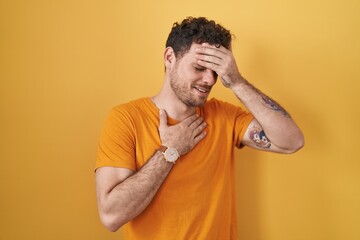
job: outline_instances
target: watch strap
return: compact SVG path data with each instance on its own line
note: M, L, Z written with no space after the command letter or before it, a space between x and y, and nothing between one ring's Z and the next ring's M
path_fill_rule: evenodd
M169 148L167 146L162 145L156 150L162 152L164 155L165 151Z

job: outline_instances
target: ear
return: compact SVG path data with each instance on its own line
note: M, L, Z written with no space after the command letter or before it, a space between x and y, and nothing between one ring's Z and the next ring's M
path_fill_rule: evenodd
M166 68L171 68L171 67L176 61L175 53L172 47L168 47L165 49L164 56L164 63Z

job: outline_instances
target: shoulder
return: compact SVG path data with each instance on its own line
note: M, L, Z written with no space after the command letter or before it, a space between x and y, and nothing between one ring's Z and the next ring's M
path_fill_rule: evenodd
M143 97L145 98L141 98L129 101L130 102L122 103L117 105L112 108L113 111L119 111L119 112L123 111L127 111L131 112L132 111L136 111L140 109L146 108L147 103L148 105L149 98L147 98Z
M158 110L149 97L145 97L139 99L133 100L126 103L120 104L112 108L112 109L109 115L109 118L117 122L121 122L130 126L134 129L140 126L146 126L157 122L158 114Z
M145 114L146 115L147 113L152 111L153 106L151 106L151 100L148 98L144 97L144 98L135 99L128 102L117 105L112 108L111 111L110 115L129 117L133 116L134 117L141 116Z
M124 103L119 104L111 108L108 114L107 118L107 122L112 122L118 124L121 122L127 122L127 123L131 122L139 116L143 112L142 109L144 109L144 105L146 101L146 98L142 98L140 99L132 100L132 101Z

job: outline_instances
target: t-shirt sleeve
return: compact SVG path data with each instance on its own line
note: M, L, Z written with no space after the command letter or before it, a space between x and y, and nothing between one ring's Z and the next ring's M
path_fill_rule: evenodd
M106 120L100 136L100 139L97 153L95 169L106 166L127 168L136 171L135 154L135 146L134 127L134 123L129 113L123 108L119 107L114 107L110 112Z
M223 108L227 117L228 121L228 123L233 130L233 140L235 144L235 146L239 148L244 147L241 143L245 133L249 125L254 118L254 116L250 113L244 110L239 106L236 106L232 104L224 102L222 102Z
M235 144L238 148L242 148L244 145L241 144L242 140L247 129L249 125L254 118L254 117L251 113L244 111L240 108L239 108L236 115L234 127L234 136Z

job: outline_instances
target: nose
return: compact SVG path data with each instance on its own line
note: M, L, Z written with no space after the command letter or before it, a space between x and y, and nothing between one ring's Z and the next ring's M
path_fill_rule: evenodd
M217 79L217 75L214 71L210 69L206 69L204 72L203 79L201 80L207 84L207 85L212 86L216 83Z

